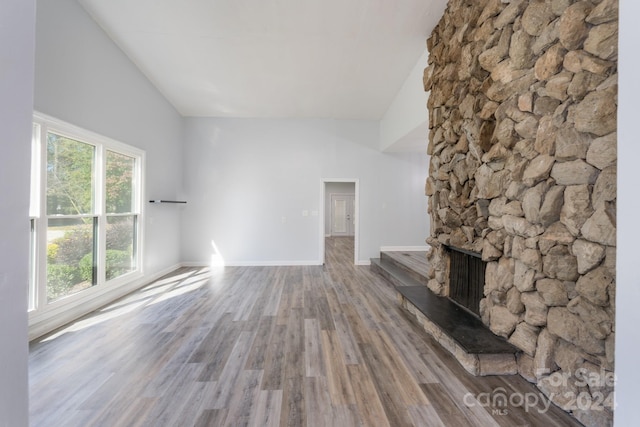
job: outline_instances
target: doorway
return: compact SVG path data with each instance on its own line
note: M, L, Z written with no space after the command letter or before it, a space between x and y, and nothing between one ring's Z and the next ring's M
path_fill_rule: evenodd
M326 243L326 239L337 238L353 238L353 260L354 264L358 264L359 243L359 183L357 179L324 179L322 182L322 211L323 217L321 223L320 247L321 263L325 264Z

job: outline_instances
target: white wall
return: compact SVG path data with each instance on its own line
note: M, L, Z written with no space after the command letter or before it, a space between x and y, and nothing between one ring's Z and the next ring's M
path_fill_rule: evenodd
M425 153L428 142L428 113L427 108L428 92L424 92L423 73L428 63L428 53L425 49L384 115L380 122L380 150L385 151L417 151Z
M364 261L379 254L380 245L423 245L428 232L424 186L427 170L426 155L414 153L380 153L378 143L378 123L374 121L219 119L189 118L186 122L184 182L185 194L188 204L183 211L182 234L182 255L185 262L208 262L212 252L211 240L215 243L227 264L303 264L320 263L320 241L324 228L319 216L302 216L302 210L320 211L323 179L359 179L360 203L360 249L357 260Z
M331 235L331 194L355 194L355 182L327 182L325 185L325 197L324 204L325 208L324 215L325 231L325 235Z
M2 234L0 244L0 426L22 427L28 425L28 387L27 364L28 360L27 315L28 253L29 229L28 210L29 198L31 125L32 119L35 6L35 0L4 0L0 5L0 120L2 132L2 154L0 158L0 198L2 205L0 212L0 225Z
M620 0L619 78L618 145L617 261L616 310L616 375L617 379L615 393L617 406L614 413L614 422L616 426L638 426L638 402L640 402L640 369L638 369L638 355L640 351L640 310L640 274L637 267L640 237L640 228L638 224L640 209L640 194L638 193L640 148L637 123L640 116L640 84L637 74L640 64L636 42L640 39L640 27L637 22L640 17L640 3L635 0Z
M145 195L142 200L178 198L181 186L181 148L184 120L75 0L38 0L36 22L35 93L34 108L40 112L88 130L139 148L146 151ZM144 229L142 249L144 278L119 287L96 289L78 296L83 301L70 310L59 307L33 313L29 319L31 338L41 335L113 299L178 266L180 261L180 208L174 205L152 205L144 203Z
M180 191L181 169L181 146L183 119L109 38L75 0L39 0L37 4L37 23L35 89L35 109L41 112L130 145L146 150L146 199L156 198L171 199L177 197ZM147 221L146 225L144 265L147 273L152 274L179 262L179 210L174 206L146 204Z

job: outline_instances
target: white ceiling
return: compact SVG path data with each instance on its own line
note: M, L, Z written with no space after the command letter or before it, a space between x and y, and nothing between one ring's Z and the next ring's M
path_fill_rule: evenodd
M361 119L380 119L418 59L426 48L426 39L443 12L447 0L77 0L183 116L262 117L274 118L299 117Z

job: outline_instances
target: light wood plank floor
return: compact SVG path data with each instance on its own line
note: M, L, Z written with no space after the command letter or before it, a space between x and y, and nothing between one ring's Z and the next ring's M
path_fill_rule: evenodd
M31 344L30 365L30 413L32 426L436 426L565 426L580 425L554 406L545 412L543 404L526 409L516 398L508 407L490 407L481 399L494 394L540 396L535 388L518 376L476 378L469 375L398 306L394 289L366 267L353 267L353 239L333 237L326 242L327 261L325 267L227 267L223 269L184 268L107 307Z

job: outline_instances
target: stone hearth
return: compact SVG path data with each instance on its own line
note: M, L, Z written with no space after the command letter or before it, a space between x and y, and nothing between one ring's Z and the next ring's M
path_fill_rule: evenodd
M430 124L429 146L430 168L425 188L431 221L429 289L441 296L449 295L449 260L446 245L480 253L487 264L480 316L491 331L522 350L517 362L518 372L544 392L551 400L588 426L612 425L612 414L610 405L576 405L576 398L593 403L610 396L613 388L609 382L585 382L583 377L600 378L611 375L614 368L616 216L616 149L618 1L610 0L450 0L446 12L428 40L429 64L424 76L425 90L430 91L428 104Z
M448 298L436 295L425 286L427 279L426 275L427 265L426 257L415 259L409 264L403 255L417 257L417 253L382 252L380 259L371 259L371 268L389 281L397 290L400 305L415 317L418 323L440 344L453 355L468 372L475 376L517 374L516 356L520 350L502 338L492 334L477 316Z

